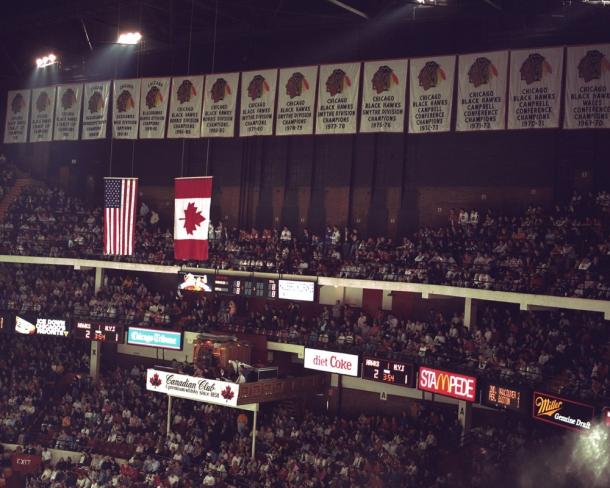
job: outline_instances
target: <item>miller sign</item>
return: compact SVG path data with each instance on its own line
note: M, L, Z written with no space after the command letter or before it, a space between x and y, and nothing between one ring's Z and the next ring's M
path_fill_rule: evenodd
M474 402L476 397L476 378L455 373L438 370L422 366L419 370L418 383L418 388L421 390L472 402Z

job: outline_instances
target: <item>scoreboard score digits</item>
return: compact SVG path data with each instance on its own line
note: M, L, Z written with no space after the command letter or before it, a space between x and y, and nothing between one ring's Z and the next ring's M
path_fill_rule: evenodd
M81 321L77 321L72 333L74 338L84 340L102 342L123 343L124 331L123 326L114 324L100 323L96 323Z
M397 361L368 357L364 357L362 365L362 378L364 379L386 383L400 386L413 387L414 383L413 365Z

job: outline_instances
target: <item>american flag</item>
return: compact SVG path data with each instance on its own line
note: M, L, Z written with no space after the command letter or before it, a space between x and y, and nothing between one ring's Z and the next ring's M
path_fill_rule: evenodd
M136 199L138 184L137 178L105 178L104 209L104 255L132 255L134 246Z

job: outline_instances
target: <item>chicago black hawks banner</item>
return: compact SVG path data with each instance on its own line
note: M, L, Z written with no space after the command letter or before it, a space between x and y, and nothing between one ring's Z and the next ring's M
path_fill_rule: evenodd
M69 85L61 85L57 87L54 130L53 140L58 141L74 141L79 139L79 131L83 88L83 84L71 84Z
M610 128L610 44L567 47L565 112L564 129Z
M102 139L106 138L110 89L110 81L103 81L99 82L86 83L84 86L84 98L82 130L81 139L88 140Z
M30 98L31 94L30 90L15 90L7 92L7 101L4 136L4 144L15 143L23 143L27 142L27 135L29 118L30 104Z
M404 132L404 123L406 88L406 77L408 62L407 58L395 60L366 62L364 68L363 95L361 105L360 132Z
M458 62L458 105L456 127L456 131L493 130L500 130L505 128L505 113L507 78L508 62L508 51L498 51L485 53L460 55Z
M170 78L146 78L141 80L140 108L139 139L161 139L165 137L165 128L167 112L170 84Z
M278 94L278 105L276 117L276 135L309 135L313 133L313 118L318 70L318 66L310 66L284 69L280 70Z
M30 126L30 142L47 142L52 140L54 114L56 91L56 87L45 87L32 90L32 104Z
M186 77L174 77L172 80L171 92L170 111L167 134L168 138L200 138L201 114L204 76L188 76Z
M224 74L220 74L206 75L205 84L201 131L202 137L233 137L235 130L236 104L238 93L239 73L228 73Z
M316 134L352 134L356 132L357 124L357 108L361 62L320 66L320 71L318 85L318 100L316 118Z
M263 135L271 135L273 132L273 126L276 90L277 78L277 69L263 70L246 72L242 72L241 97L240 137Z
M440 56L431 58L410 59L410 106L408 131L415 134L420 133L446 132L450 130L454 83L455 61L455 56Z
M140 90L141 83L141 79L129 79L127 80L115 80L113 87L113 112L112 116L113 124L113 137L116 139L137 139L138 134Z
M532 49L511 51L510 56L510 87L508 115L508 129L545 128L559 128L559 116L561 100L561 84L563 68L563 47L555 48Z

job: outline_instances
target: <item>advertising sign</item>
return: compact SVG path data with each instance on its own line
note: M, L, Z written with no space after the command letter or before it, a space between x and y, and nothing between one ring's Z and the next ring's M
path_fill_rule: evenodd
M146 385L147 390L155 392L164 393L173 396L201 402L210 403L227 406L237 406L237 402L239 393L239 384L208 379L152 369L148 369Z
M178 350L182 350L182 332L156 329L151 329L136 327L129 327L127 335L127 344L139 346L152 347L163 349Z
M456 373L439 370L421 366L419 370L418 388L421 390L439 394L467 401L474 402L476 397L476 385L477 381L475 377L466 376Z
M315 295L315 282L298 281L286 280L280 279L278 284L279 298L281 299L313 302Z
M591 429L591 424L594 414L594 407L589 405L548 394L539 392L534 392L532 406L532 415L535 420L548 423L560 427L577 431L587 431Z
M364 379L386 383L400 386L415 387L414 374L414 369L412 364L391 360L374 358L370 357L364 357L362 364L362 378Z
M351 376L358 377L358 356L355 355L323 350L305 348L304 361L304 368Z
M46 335L66 337L70 334L66 320L60 319L38 318L35 324L20 316L16 316L15 321L15 331L20 334L29 335Z

